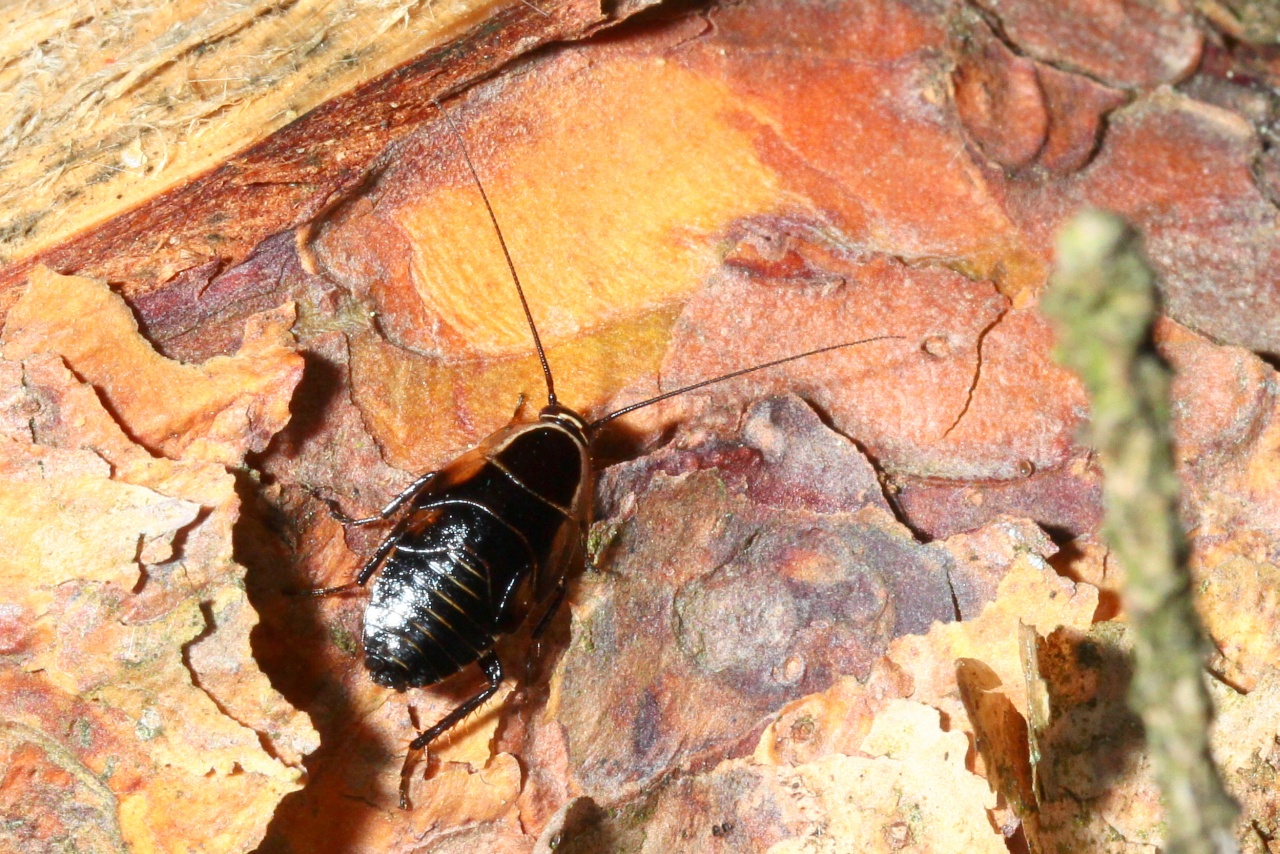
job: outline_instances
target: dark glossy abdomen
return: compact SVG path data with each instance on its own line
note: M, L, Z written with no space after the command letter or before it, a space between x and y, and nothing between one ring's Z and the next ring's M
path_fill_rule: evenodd
M553 542L567 519L490 463L465 484L415 500L415 507L373 586L364 621L366 665L376 683L399 690L433 684L474 662L494 645L519 586L549 560Z

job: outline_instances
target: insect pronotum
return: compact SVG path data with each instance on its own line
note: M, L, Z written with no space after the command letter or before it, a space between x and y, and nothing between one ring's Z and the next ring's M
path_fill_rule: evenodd
M546 384L547 402L534 421L513 421L443 468L421 475L377 514L360 520L345 516L332 501L324 499L338 520L350 526L401 518L349 584L304 592L309 596L325 596L364 586L380 570L364 614L363 642L365 663L374 682L398 691L435 684L475 663L487 678L487 685L411 741L401 773L400 807L407 809L412 769L417 756L434 740L480 706L497 691L503 679L503 666L494 649L497 639L518 629L536 614L534 639L546 628L564 598L567 572L584 557L593 478L590 442L604 424L627 413L706 386L810 356L898 336L878 336L819 348L707 379L624 407L591 421L558 402L551 370L519 278L497 219L458 127L437 103L457 142L490 218L527 321Z

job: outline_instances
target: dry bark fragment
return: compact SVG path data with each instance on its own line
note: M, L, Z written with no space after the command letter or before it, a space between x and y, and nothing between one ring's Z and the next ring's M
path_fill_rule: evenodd
M281 796L299 786L301 756L315 748L315 736L306 720L273 691L249 654L248 635L256 623L244 600L241 569L231 560L231 526L239 509L232 478L221 465L204 461L158 459L131 441L101 406L93 389L73 377L56 355L31 355L21 362L4 361L3 372L15 381L6 404L2 490L4 558L0 576L11 611L4 622L8 661L1 675L11 761L37 770L5 786L5 813L20 809L67 819L10 825L24 850L82 839L78 803L96 801L99 827L129 849L250 850L257 844ZM105 323L81 335L96 336L103 352L131 353L137 344ZM31 311L49 322L50 341L59 341L56 305ZM182 411L181 400L155 399L152 406ZM11 316L5 339L28 333Z
M979 4L990 11L1013 42L1039 60L1080 71L1114 86L1151 87L1179 80L1191 72L1200 55L1203 37L1191 15L1173 0L1067 0L1055 3L1039 3L1032 0L983 1Z
M250 450L261 450L289 418L289 396L301 377L302 359L295 352L287 327L294 321L291 306L254 318L247 325L243 344L234 356L217 356L198 366L184 365L161 357L140 334L127 305L103 284L77 277L60 276L43 267L34 270L28 288L6 318L3 353L13 361L38 352L58 353L78 376L95 386L127 432L146 448L173 458L198 459L236 465Z
M767 850L772 846L818 845L837 850L893 850L913 844L946 848L947 834L970 840L977 850L1004 850L989 814L996 802L986 782L956 764L960 755L951 753L942 766L920 754L909 760L890 744L915 733L920 745L941 745L918 727L942 708L947 714L951 739L963 731L1004 738L1011 761L1027 764L1026 726L1013 704L1026 708L1018 636L1019 614L1027 614L1043 626L1088 625L1093 605L1087 587L1076 587L1074 597L1039 564L1018 551L1017 539L997 525L984 535L993 545L1004 536L1006 578L995 601L988 604L978 622L934 624L925 635L897 638L865 679L844 675L827 689L784 705L764 730L750 758L725 760L709 771L673 772L630 794L622 801L582 799L547 821L538 850L556 840L556 851L614 850L631 845L638 850ZM1010 676L990 699L1004 696L1008 712L997 723L976 731L961 702L954 661L957 653L969 653ZM912 781L919 772L932 783L918 791ZM574 727L552 728L566 733L572 758ZM688 694L687 704L706 702L696 693ZM544 754L525 751L537 767ZM951 805L939 811L937 797Z
M553 680L547 713L567 735L571 780L603 804L628 799L671 771L730 753L785 701L824 688L843 673L865 676L890 639L952 617L945 562L937 550L915 544L890 517L879 494L866 488L876 481L852 447L838 440L837 460L815 469L813 457L794 459L814 443L800 438L824 428L798 401L783 399L761 403L747 414L742 439L706 437L688 449L655 455L635 465L615 468L601 487L601 502L616 509L596 524L610 536L601 553L609 560L609 574L578 602L573 637ZM833 478L837 472L862 483L852 489L809 491L813 477ZM834 510L822 507L843 491L855 500Z
M850 850L888 852L917 847L922 850L944 850L953 846L967 851L996 853L1008 850L986 821L985 810L994 806L995 799L984 781L964 769L963 758L969 743L961 733L941 731L936 709L900 700L889 705L877 719L859 751L873 758L835 755L792 770L802 787L799 799L811 800L809 820L813 830L769 847L770 854L798 854L802 852L837 852ZM817 840L802 837L820 835Z
M1142 721L1129 709L1126 699L1132 677L1131 638L1122 623L1100 623L1087 633L1077 629L1060 629L1031 640L1034 665L1027 677L1042 693L1029 719L1037 784L1037 800L1025 816L1028 839L1039 848L1146 852L1165 843L1165 825L1159 791L1153 779L1144 743Z
M1012 188L1011 210L1028 231L1036 233L1044 252L1049 254L1054 233L1083 205L1110 210L1128 218L1143 234L1145 249L1158 279L1165 310L1175 320L1222 341L1266 353L1280 351L1280 241L1280 214L1254 178L1253 168L1261 143L1257 130L1241 115L1163 88L1114 113L1097 154L1088 167L1063 182L1021 183Z

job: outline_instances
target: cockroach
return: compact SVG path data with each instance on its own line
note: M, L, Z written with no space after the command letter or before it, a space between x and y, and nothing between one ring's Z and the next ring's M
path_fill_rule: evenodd
M333 501L322 499L344 525L366 525L403 515L349 584L302 592L308 596L325 596L363 587L378 572L364 615L363 642L366 666L374 683L397 690L433 685L476 663L488 684L410 742L401 774L400 807L407 810L413 762L428 745L492 697L504 678L503 666L494 649L498 638L514 632L538 614L532 638L539 638L563 602L569 570L584 557L593 481L591 441L603 425L630 412L706 386L810 356L897 336L879 336L818 348L705 380L629 405L590 421L557 401L552 373L521 283L497 219L458 127L442 108L493 225L538 355L547 391L547 402L534 421L513 421L444 467L420 476L375 515L357 520L344 515Z

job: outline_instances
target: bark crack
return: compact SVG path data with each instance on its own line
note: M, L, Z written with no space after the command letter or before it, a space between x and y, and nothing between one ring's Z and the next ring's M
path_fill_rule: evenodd
M993 320L979 332L976 343L975 364L973 376L968 388L964 405L952 423L943 434L944 439L950 435L970 409L982 374L983 358L982 349L987 336L1003 319L1008 314L1010 307L1002 308Z

